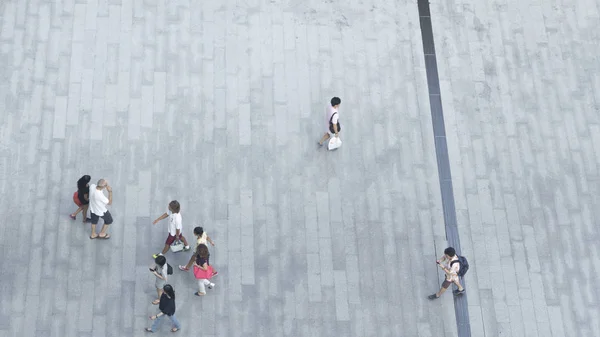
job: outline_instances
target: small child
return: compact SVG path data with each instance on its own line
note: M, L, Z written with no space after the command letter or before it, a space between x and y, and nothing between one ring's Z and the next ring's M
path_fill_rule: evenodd
M202 227L195 227L194 230L194 234L197 238L197 242L196 246L200 245L201 244L207 245L207 241L208 242L214 247L215 245L211 238L208 236L206 232L204 232ZM196 256L198 252L195 252L190 258L190 259L186 266L179 265L179 269L182 271L189 271L190 268L193 264L195 260ZM217 272L214 272L213 276L217 274Z
M167 281L168 270L168 266L166 262L166 258L162 255L155 257L155 264L154 268L150 268L150 271L156 276L155 285L157 291L157 295L158 295L157 299L152 302L152 304L156 305L160 303L160 299L163 292L163 288Z
M169 203L168 207L168 211L155 220L154 219L153 225L164 219L168 217L169 219L169 223L168 228L169 234L165 242L165 245L161 253L155 254L153 256L154 259L158 256L163 255L169 250L170 245L174 243L179 238L184 244L184 250L186 251L190 249L186 239L182 234L182 218L180 212L180 203L176 200L174 200Z

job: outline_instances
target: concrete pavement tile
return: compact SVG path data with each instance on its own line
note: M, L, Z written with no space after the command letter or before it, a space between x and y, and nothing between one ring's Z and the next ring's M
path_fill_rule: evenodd
M498 335L498 325L497 316L494 309L494 303L491 291L487 290L481 290L479 294L480 298L482 317L485 335Z
M374 289L368 285L359 288L364 277L349 266L382 263L382 259L398 255L387 265L410 256L411 261L430 254L431 237L444 236L416 6L396 2L383 8L353 2L337 9L347 19L336 24L328 15L330 4L305 3L293 8L254 3L248 6L203 4L190 11L188 4L119 1L77 4L65 2L56 13L46 5L6 4L2 30L4 45L11 50L10 73L18 74L11 93L25 110L22 120L1 123L6 145L14 141L13 161L3 162L24 181L33 174L59 176L54 180L24 186L22 202L36 198L38 213L47 212L52 220L66 207L64 196L55 202L45 200L50 194L63 193L52 186L85 166L89 144L86 139L102 140L97 170L144 172L153 189L137 189L143 182L130 186L137 191L116 203L126 202L129 219L148 216L155 200L149 196L189 186L190 182L206 186L177 193L195 210L185 211L190 222L200 216L206 227L217 218L225 228L215 257L223 267L241 269L241 277L267 266L266 285L255 273L254 280L271 297L287 297L288 302L265 307L265 312L244 315L252 306L260 307L262 296L245 293L241 303L224 295L216 309L216 328L206 335L250 335L268 331L279 335L393 335L396 332L392 326L373 329L362 326L378 320L375 314L395 308L388 300L401 296L406 330L415 334L450 334L452 313L443 320L426 320L421 302L405 291L395 296L382 297L379 304L365 297ZM445 57L439 62L445 110L455 110L455 128L448 128L450 156L470 150L461 160L451 158L457 205L468 212L461 225L471 240L469 258L475 263L467 278L470 287L496 290L497 271L487 265L497 263L502 273L518 273L519 277L499 277L505 286L508 307L520 306L507 289L520 287L523 300L532 300L537 320L547 303L560 304L558 293L568 291L570 300L562 301L561 319L571 320L565 313L574 312L573 319L582 319L572 304L594 305L588 286L596 274L595 262L582 259L596 232L591 224L598 214L590 207L595 158L593 125L587 134L582 127L595 116L589 107L594 90L577 90L585 75L577 59L593 57L592 49L580 43L592 35L579 32L586 20L575 20L583 15L581 3L557 11L545 4L432 4L437 49ZM57 312L52 324L41 322L34 332L60 331L64 327L64 335L133 334L146 324L147 302L111 327L114 316L104 315L103 328L80 332L63 323L87 284L115 266L119 280L144 282L134 274L150 248L128 248L122 238L100 247L86 238L90 227L76 228L68 236L76 241L64 251L63 226L44 239L34 230L30 241L51 249L46 259L31 251L22 259L40 258L41 260L69 258L67 314L62 314L65 302L49 307ZM335 290L322 295L313 320L289 321L292 306L296 316L304 304L290 305L309 290L308 275L288 272L308 257L289 258L298 252L316 255L320 270L322 253L335 270L343 260L348 290L350 325L335 323ZM303 158L301 173L294 155L305 151L301 133L320 133L309 109L322 114L323 96L342 95L349 133L336 161L321 166ZM391 287L397 277L418 295L426 272L420 264L411 265L415 280L403 279L408 270L378 275L375 267L364 267L365 280ZM251 190L253 231L239 242L251 242L250 247L228 241L229 232L246 229L230 206L243 208L239 188ZM164 177L167 171L143 168L165 153L185 154L184 159L171 163L179 178ZM142 233L129 227L114 231L118 236L136 237L134 247L164 239L160 233ZM568 272L558 261L591 266L576 275L584 286L579 291L560 275ZM59 108L54 97L68 97L63 146L53 113ZM57 58L54 24L59 14L70 29L61 30L61 42L70 48ZM202 139L212 145L173 150L172 137L181 137L184 143ZM295 209L297 203L325 192L324 202ZM291 275L307 288L296 286L293 300L287 293ZM304 219L307 239L295 242L302 232L295 229L297 219ZM505 322L498 323L497 330L519 336L511 317L510 333ZM330 180L321 170L335 163L338 179ZM310 186L338 180L339 186L327 190ZM30 273L15 274L15 280L37 282ZM239 154L263 148L264 158ZM570 330L590 334L592 323ZM28 146L11 127L26 131ZM538 18L524 23L516 11ZM110 311L107 300L91 306ZM264 138L255 138L256 126L263 126ZM564 21L569 24L554 30L543 29ZM126 135L128 142L114 141L114 135ZM41 224L48 215L29 217ZM181 321L193 319L183 308ZM120 154L131 154L126 162L117 160ZM541 336L548 332L539 323L537 331ZM377 21L377 31L363 29ZM550 245L558 247L555 255L548 255ZM249 103L251 107L238 109L239 102ZM194 287L191 277L181 286ZM89 128L97 122L110 128ZM261 250L258 235L266 236ZM252 163L275 159L258 167ZM264 216L254 207L264 205ZM247 55L250 47L261 54ZM128 174L130 180L140 179L135 173ZM245 261L238 267L228 261ZM479 331L471 318L473 334ZM397 147L400 146L400 163L397 163ZM557 270L558 277L543 270ZM495 123L501 113L504 123ZM11 300L18 315L19 305ZM236 301L241 307L229 309Z

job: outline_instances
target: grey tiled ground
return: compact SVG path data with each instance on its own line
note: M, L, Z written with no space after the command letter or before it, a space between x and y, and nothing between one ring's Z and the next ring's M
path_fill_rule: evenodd
M165 223L152 227L151 220L162 213L170 199L179 199L188 239L195 224L202 224L216 242L212 261L220 272L216 289L202 299L191 296L196 286L192 276L176 271L171 280L177 292L178 316L183 325L181 336L454 336L456 328L450 295L433 304L423 299L439 285L434 258L444 246L444 231L417 9L412 1L286 1L59 1L1 1L0 6L0 121L1 261L0 336L118 336L141 335L149 314L155 313L153 279L146 268L165 238ZM71 198L76 180L83 174L109 179L114 189L112 240L89 241L89 227L67 217L74 209ZM342 96L343 147L333 154L315 146L323 130L323 107L332 95ZM548 313L569 322L560 305L570 306L571 298L549 289L545 292L557 309ZM575 137L581 158L592 153L590 140ZM519 252L535 246L532 226ZM573 203L577 185L565 185L565 199ZM189 257L184 253L167 257L174 267ZM575 250L582 231L567 234ZM528 190L524 187L515 191L512 202ZM553 285L545 272L537 277ZM561 215L578 216L565 210ZM586 212L578 218L590 220Z
M520 1L445 1L432 3L432 15L454 187L460 235L464 253L471 256L472 271L468 274L470 315L473 336L598 336L600 332L600 310L596 283L600 276L598 233L599 210L600 120L600 86L599 67L600 39L598 27L600 6L597 1Z

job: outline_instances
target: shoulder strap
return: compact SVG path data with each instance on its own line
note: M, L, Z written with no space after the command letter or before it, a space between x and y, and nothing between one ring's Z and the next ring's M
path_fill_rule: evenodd
M336 112L333 114L332 115L330 118L329 122L331 125L332 121L333 116L337 114L337 112Z
M451 267L454 263L461 262L459 260L455 260L450 263Z

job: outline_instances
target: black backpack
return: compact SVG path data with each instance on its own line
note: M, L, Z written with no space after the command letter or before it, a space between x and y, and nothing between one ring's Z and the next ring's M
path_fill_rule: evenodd
M467 272L469 268L469 265L467 259L463 256L458 256L458 260L457 260L451 262L451 267L454 263L458 262L460 264L460 268L457 274L459 277L463 277Z
M173 274L173 270L172 266L167 263L167 273L168 275L172 275ZM461 268L462 270L462 266L461 264Z

